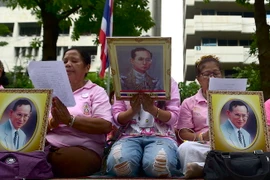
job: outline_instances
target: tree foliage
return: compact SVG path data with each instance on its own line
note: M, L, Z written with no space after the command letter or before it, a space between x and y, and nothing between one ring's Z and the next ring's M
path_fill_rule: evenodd
M250 91L260 91L262 90L260 78L260 72L259 65L254 62L252 63L247 65L243 67L236 67L232 68L237 72L234 74L233 73L233 77L238 78L247 78L247 90Z
M60 29L63 29L71 27L73 21L75 26L72 36L73 40L78 40L81 34L99 34L99 33L105 0L1 0L9 6L13 8L20 7L25 8L32 11L32 12L39 20L42 24L43 32L43 60L47 60L56 59L56 45ZM148 3L148 0L114 0L114 15L113 36L139 36L142 30L148 31L154 24L153 20L150 15L150 12L147 7Z
M0 36L9 34L10 32L10 31L7 26L6 26L2 24L0 24ZM7 45L8 43L4 41L0 41L0 47L3 46Z
M196 94L200 87L198 83L194 81L189 83L185 82L180 82L178 85L179 90L181 99L182 103L183 101L183 100L187 98Z

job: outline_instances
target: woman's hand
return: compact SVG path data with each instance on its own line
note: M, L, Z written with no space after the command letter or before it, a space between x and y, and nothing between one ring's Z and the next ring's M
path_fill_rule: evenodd
M141 100L139 94L135 94L135 96L134 94L130 100L130 105L132 109L132 110L134 113L135 114L140 111L141 105Z
M209 134L209 130L208 130L202 134L202 137L204 141L209 141L210 139Z
M57 97L53 97L52 102L51 113L53 117L54 121L61 122L64 124L68 125L70 121L71 116L67 108Z
M149 94L140 94L141 101L144 111L146 111L150 113L150 114L154 114L155 117L157 109L157 108L154 104L154 100L151 98Z

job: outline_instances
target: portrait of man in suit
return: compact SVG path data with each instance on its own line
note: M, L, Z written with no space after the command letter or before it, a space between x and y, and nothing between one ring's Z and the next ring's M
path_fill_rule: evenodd
M27 137L25 133L21 128L27 123L31 115L32 111L32 106L29 100L25 99L18 99L13 106L9 111L9 119L4 122L0 125L0 141L3 146L10 150L16 150L20 149L25 145L27 141Z
M252 139L250 134L244 127L246 124L249 118L249 109L247 105L243 102L239 100L235 100L230 102L228 110L226 111L227 119L225 122L221 124L221 130L227 142L233 146L242 149L247 147L252 143Z
M137 47L133 49L132 49L130 53L131 58L130 56L131 69L125 74L120 74L121 85L121 89L123 90L142 91L146 90L147 91L154 91L163 90L162 84L160 80L157 78L150 76L147 72L150 68L153 62L153 54L147 49L143 47Z

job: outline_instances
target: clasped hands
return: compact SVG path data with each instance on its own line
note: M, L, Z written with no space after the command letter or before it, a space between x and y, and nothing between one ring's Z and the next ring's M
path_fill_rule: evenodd
M57 97L53 97L52 102L51 113L53 118L51 119L49 123L52 128L58 127L60 123L67 124L67 125L69 124L71 115L70 114L67 108Z
M133 111L135 112L139 112L141 108L141 104L143 109L143 110L149 112L150 114L154 114L157 110L157 108L154 104L154 100L151 98L149 94L142 93L138 93L138 94L133 95L131 99L130 100L130 105Z

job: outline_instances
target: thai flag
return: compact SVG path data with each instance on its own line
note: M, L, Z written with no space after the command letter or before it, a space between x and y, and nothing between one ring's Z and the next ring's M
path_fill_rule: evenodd
M100 55L101 62L100 77L104 78L105 70L109 67L108 50L106 37L108 36L112 36L113 22L113 0L106 0L106 2L104 8L103 16L101 24L101 27L99 35L99 41L101 45L101 57Z

